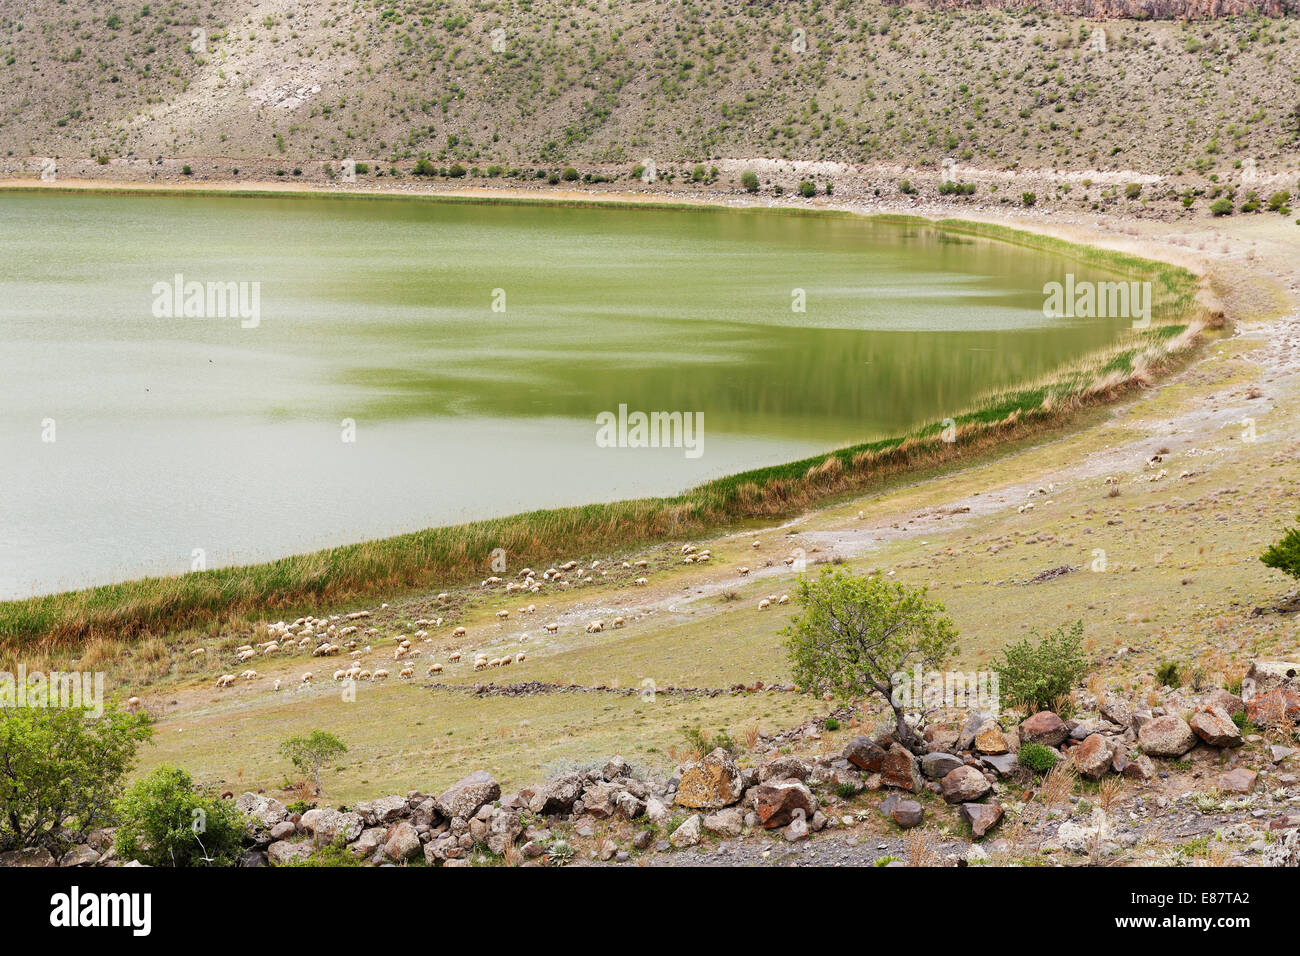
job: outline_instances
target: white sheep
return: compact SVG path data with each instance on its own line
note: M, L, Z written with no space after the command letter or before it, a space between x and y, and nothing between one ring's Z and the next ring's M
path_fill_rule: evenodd
M759 601L758 607L759 611L767 609L772 603L769 599L765 598Z
M313 674L310 672L305 672L300 679L300 683L304 685L308 685L312 683L313 678Z
M281 688L282 682L280 678L277 678L274 683L273 690L278 692Z
M448 662L456 662L460 661L461 657L461 652L455 651L448 655Z
M339 681L343 679L347 676L348 671L341 669L334 671L332 679L335 681Z
M742 566L738 568L738 572L740 576L746 576L750 573L750 569L746 566Z
M371 680L381 680L389 677L388 669L380 668L375 670L374 670L371 676Z
M142 703L141 699L138 697L132 696L124 703L127 710L133 713L139 709Z
M624 618L620 616L615 616L612 623L615 628L624 626L625 622Z
M236 679L236 676L232 674L226 674L218 678L217 683L217 687L222 688L232 686Z
M427 672L429 675L438 674L443 671L443 665L440 663L433 663L428 667Z
M505 610L502 610L497 612L496 616L500 619L504 620L509 618L509 611Z
M240 675L241 678L246 681L250 681L255 679L259 676L256 670L244 670Z
M777 601L777 604L784 605L788 603L789 599L788 594L782 594Z
M454 629L452 633L454 637L461 637L465 636L467 632L466 628L462 626L459 626Z
M515 659L516 662L521 662L526 659L526 655L523 651L516 654Z
M635 584L639 586L643 586L648 585L648 579L644 577L636 579Z
M414 672L413 667L407 666L399 671L399 677L404 678L408 678L413 676Z
M559 627L559 623L549 623L544 625L544 629L549 633L553 634L558 632Z
M586 630L589 633L599 632L603 630L604 624L602 620L595 620L588 623Z

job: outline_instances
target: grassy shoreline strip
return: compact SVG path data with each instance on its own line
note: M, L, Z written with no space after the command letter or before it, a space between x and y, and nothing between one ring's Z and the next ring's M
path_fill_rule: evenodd
M539 511L413 532L265 562L162 578L149 578L0 603L0 650L45 651L99 637L128 639L217 624L253 613L269 613L324 601L336 606L419 588L445 589L481 577L495 548L504 548L520 566L705 534L744 520L788 515L826 499L865 489L901 471L943 464L1068 422L1079 409L1113 401L1147 385L1189 355L1207 322L1207 311L1196 303L1198 278L1185 268L998 226L951 220L935 222L917 217L889 217L1051 251L1149 280L1160 293L1161 324L1123 334L1112 346L1078 359L1043 379L987 396L957 416L946 441L941 423L930 423L902 436L854 445L804 459L718 478L677 495ZM798 213L855 214L841 211L794 210Z

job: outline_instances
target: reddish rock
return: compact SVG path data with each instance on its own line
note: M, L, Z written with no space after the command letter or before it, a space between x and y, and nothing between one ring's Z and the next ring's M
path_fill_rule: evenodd
M885 750L868 737L864 736L859 736L852 739L845 748L842 756L856 766L871 773L881 772L884 765L886 754Z
M1111 764L1112 757L1110 743L1099 734L1093 733L1086 738L1072 751L1073 763L1080 774L1090 779L1096 780L1103 776Z
M675 799L677 804L694 809L719 809L738 802L743 793L743 778L731 755L724 748L717 748L698 762L690 764L683 770Z
M1003 808L999 803L993 801L986 803L964 803L959 811L962 818L969 823L976 838L981 838L1000 821L1003 815Z
M1225 793L1247 794L1251 792L1255 785L1257 773L1245 768L1238 768L1218 776L1217 782L1218 789Z
M1288 688L1278 688L1256 696L1245 703L1247 717L1252 723L1265 728L1279 726L1288 722L1293 724L1300 721L1300 694Z
M1032 743L1053 747L1059 746L1066 738L1068 732L1065 724L1058 715L1050 711L1041 711L1028 718L1019 725L1020 746Z
M991 788L989 783L981 772L971 766L963 766L953 770L943 777L940 783L943 796L948 803L953 804L975 801L987 794Z
M995 720L989 720L984 723L977 733L974 742L974 749L981 754L988 755L1000 755L1008 753L1008 746L1007 741L1000 727Z
M917 759L910 751L895 742L889 747L880 771L883 785L889 786L915 793L920 791L922 782Z
M784 826L794 819L796 810L802 810L805 817L810 819L817 807L817 799L804 783L795 778L776 781L769 781L759 785L755 790L755 808L760 825L770 829Z
M1220 747L1231 747L1240 746L1243 742L1240 731L1226 710L1217 705L1209 705L1198 710L1192 716L1189 724L1197 736L1211 746Z

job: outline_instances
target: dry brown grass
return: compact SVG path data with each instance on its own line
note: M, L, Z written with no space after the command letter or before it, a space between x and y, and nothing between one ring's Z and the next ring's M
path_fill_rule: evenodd
M908 867L927 867L939 865L940 860L938 843L936 835L927 829L917 827L907 830L903 836L903 843Z

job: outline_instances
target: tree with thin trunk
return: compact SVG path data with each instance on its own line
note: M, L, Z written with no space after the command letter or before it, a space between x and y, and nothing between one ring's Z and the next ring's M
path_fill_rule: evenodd
M280 751L302 774L310 776L318 794L323 792L320 780L320 774L323 767L336 757L347 752L347 746L335 736L325 731L315 730L311 734L288 739L281 744Z
M937 672L953 654L960 653L957 632L941 603L927 599L925 588L916 588L870 576L854 576L839 570L826 570L819 579L800 578L796 595L803 612L785 629L786 645L797 687L806 692L827 693L847 703L874 693L886 702L895 716L894 740L916 753L922 751L922 743L908 715L915 715L920 704L906 699L913 671Z

